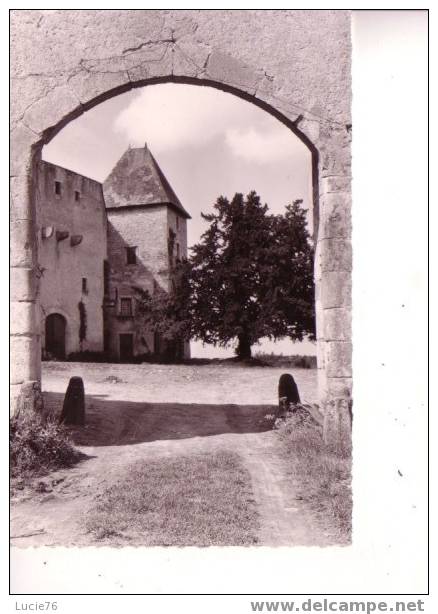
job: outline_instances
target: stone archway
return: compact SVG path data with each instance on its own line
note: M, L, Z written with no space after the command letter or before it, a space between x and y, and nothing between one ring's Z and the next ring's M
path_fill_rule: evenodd
M34 169L42 148L68 122L104 100L136 87L169 81L213 86L235 94L263 108L288 126L313 152L315 209L317 232L315 273L317 323L319 394L321 401L344 402L351 397L351 142L350 13L342 10L206 10L80 10L63 11L15 10L11 12L12 97L11 144L11 290L12 312L11 348L12 358L11 382L12 411L16 407L23 390L37 389L40 378L40 336L38 312L38 259L35 234ZM336 422L336 410L331 417Z

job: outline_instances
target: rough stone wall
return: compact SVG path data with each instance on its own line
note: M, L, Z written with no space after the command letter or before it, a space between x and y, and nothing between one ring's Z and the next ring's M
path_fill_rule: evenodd
M350 326L351 304L350 150L351 132L351 66L350 13L342 10L203 10L67 10L15 10L11 12L12 123L11 128L12 260L12 297L16 314L12 339L14 397L25 383L39 380L39 339L34 316L37 286L36 271L37 259L33 178L33 162L41 146L69 121L100 101L132 88L156 82L178 81L218 87L237 94L263 107L290 127L309 147L313 153L315 193L315 220L319 219L316 263L318 359L321 398L349 395L351 390L351 347Z
M171 229L175 234L173 254L174 262L178 258L187 258L188 254L187 237L187 219L179 214L172 208L168 206L167 211L167 221L168 229ZM191 355L189 342L184 342L183 349L183 356L185 359L189 359Z
M168 229L171 229L175 233L174 258L178 257L177 245L179 245L179 254L180 258L187 258L187 220L183 217L175 212L173 208L167 207L167 219Z
M154 293L154 281L167 292L169 288L167 236L168 232L168 223L167 206L156 206L120 208L107 210L108 220L108 257L110 268L110 298L114 305L106 309L110 343L110 355L119 359L119 334L124 333L134 333L134 354L142 354L154 351L153 333L145 333L138 319L120 317L120 302L122 297L132 297L135 317L135 302L137 295L133 287L139 287ZM136 264L127 265L126 247L136 247Z
M102 312L103 290L103 262L106 257L106 213L101 184L58 166L42 161L38 164L36 200L37 208L37 221L36 225L40 276L39 295L41 345L45 349L45 319L49 314L58 313L66 317L66 355L80 350L79 335L80 322L78 304L82 300L86 310L87 326L86 337L82 344L82 350L103 351L103 319ZM44 238L44 228L54 228L50 237ZM67 238L58 241L57 232L69 233ZM72 237L82 236L80 244L72 245ZM55 181L59 182L61 192L58 196L55 192ZM87 289L83 291L81 278L86 278ZM75 197L75 192L79 193L79 201Z

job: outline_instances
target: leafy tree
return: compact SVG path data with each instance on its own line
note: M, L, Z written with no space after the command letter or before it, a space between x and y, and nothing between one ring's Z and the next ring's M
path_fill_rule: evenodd
M254 191L245 197L237 193L230 202L225 196L217 199L213 213L200 215L210 224L198 244L194 245L190 258L175 265L172 270L172 290L168 293L160 290L152 296L141 290L140 310L144 316L145 324L160 334L171 344L177 340L195 338L207 343L223 346L237 340L236 355L241 359L251 358L251 346L264 336L275 340L287 336L294 340L302 340L305 336L314 337L313 249L307 228L306 213L299 200L288 206L284 215L272 215Z
M295 340L301 340L307 335L314 336L314 324L313 250L308 232L305 212L301 207L302 201L296 201L286 208L286 215L271 215L256 193L252 191L245 199L242 194L236 194L230 202L221 196L215 204L213 213L201 216L211 224L198 243L192 248L191 267L191 325L192 335L208 343L225 345L237 338L236 354L240 359L251 357L251 346L263 337L276 339L287 336Z

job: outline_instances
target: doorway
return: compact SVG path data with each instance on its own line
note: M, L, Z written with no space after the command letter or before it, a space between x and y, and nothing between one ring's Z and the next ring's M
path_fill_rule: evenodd
M119 354L121 362L129 362L133 360L134 354L134 349L133 334L129 333L119 334Z
M54 358L62 360L65 359L65 347L66 325L66 320L61 314L55 313L47 316L45 324L45 348L47 353Z

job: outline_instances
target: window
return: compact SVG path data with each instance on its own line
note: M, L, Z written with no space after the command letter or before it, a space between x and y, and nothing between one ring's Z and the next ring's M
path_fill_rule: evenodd
M180 245L178 242L176 245L176 257L179 261L180 257Z
M110 270L109 261L104 259L103 264L103 272L104 292L104 296L108 296L110 292Z
M176 215L176 228L179 229L179 217L180 216Z
M130 265L136 264L136 247L127 247L126 250L126 262L129 266Z
M127 317L131 317L133 315L133 311L132 298L128 297L122 297L120 300L120 315Z
M80 192L76 190L75 189L74 195L74 199L76 202L80 201Z
M87 292L88 294L88 287L87 278L82 278L82 292L86 294Z
M59 181L55 181L55 194L60 196L61 194L61 182Z

